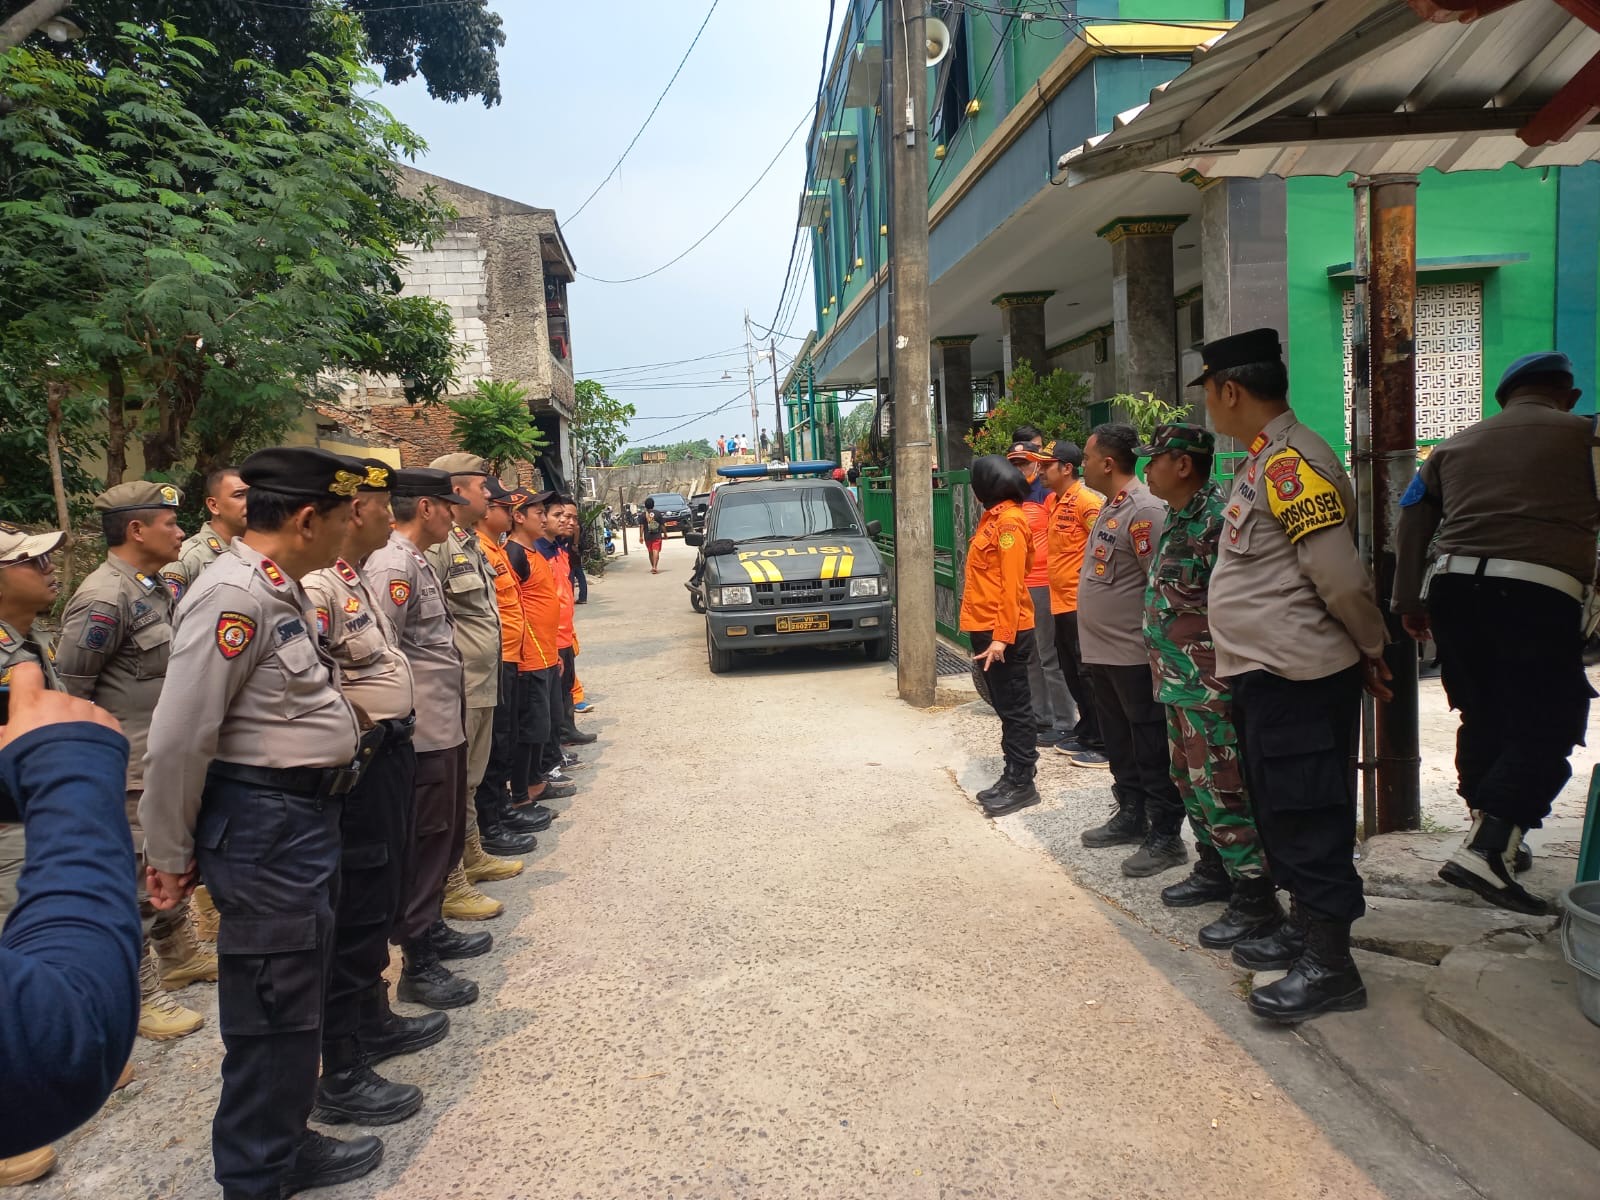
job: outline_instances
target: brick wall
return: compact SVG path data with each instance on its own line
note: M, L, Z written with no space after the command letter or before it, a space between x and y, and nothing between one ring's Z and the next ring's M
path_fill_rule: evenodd
M437 457L458 450L452 429L453 415L445 405L421 406L382 404L366 408L316 406L321 418L336 422L341 429L358 439L397 450L402 467L425 467Z

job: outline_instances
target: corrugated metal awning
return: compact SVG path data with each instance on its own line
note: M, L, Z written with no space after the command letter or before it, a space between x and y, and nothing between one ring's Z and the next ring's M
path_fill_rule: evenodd
M1585 124L1564 141L1531 147L1517 135L1600 55L1600 32L1553 0L1522 0L1465 23L1425 21L1408 0L1275 0L1254 8L1236 27L1197 48L1190 69L1153 92L1148 103L1118 115L1110 132L1091 139L1060 157L1057 177L1071 186L1128 170L1195 171L1207 177L1415 173L1428 168L1446 171L1572 165L1600 157L1600 126Z

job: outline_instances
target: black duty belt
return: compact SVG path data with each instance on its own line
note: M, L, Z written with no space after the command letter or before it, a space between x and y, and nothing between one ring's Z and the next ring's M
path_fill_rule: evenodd
M409 714L405 717L379 720L376 724L383 729L385 734L384 739L385 743L393 743L412 740L416 722L414 714Z
M310 767L272 768L214 760L210 767L210 774L237 782L278 790L317 800L341 796L349 792L360 778L361 770L358 764L327 768Z

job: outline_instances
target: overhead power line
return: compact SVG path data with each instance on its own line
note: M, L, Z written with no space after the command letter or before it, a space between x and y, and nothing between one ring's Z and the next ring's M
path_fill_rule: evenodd
M653 105L640 127L606 175L588 196L571 215L564 218L565 224L569 226L588 206L598 193L615 175L648 126L688 60L721 0L713 0L694 37L665 86Z
M619 279L608 279L592 276L580 271L579 276L592 281L607 284L626 284L649 278L666 270L686 257L712 236L733 214L763 181L782 156L811 115L809 112L801 118L779 149L755 180L717 221L699 238L678 255L652 270L636 275Z

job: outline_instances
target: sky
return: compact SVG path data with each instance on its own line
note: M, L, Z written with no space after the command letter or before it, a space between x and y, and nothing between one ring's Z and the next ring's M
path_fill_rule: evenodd
M813 111L828 10L827 0L721 0L670 92L618 172L581 213L572 216L632 140L705 17L712 0L688 0L672 5L631 0L568 4L537 0L493 0L507 38L499 53L503 103L487 110L477 101L449 104L431 99L420 81L382 89L378 99L426 140L430 149L415 165L474 187L554 211L581 276L569 290L575 375L600 379L612 394L637 406L629 444L641 445L752 431L746 372L744 312L747 307L759 339L776 314L804 183L806 127L799 131L765 179L711 238L679 263L641 282L605 285L583 276L622 280L661 267L706 232L756 179L795 127ZM779 377L814 320L809 267L786 339L779 338ZM773 428L772 365L756 364L760 426ZM712 356L721 357L630 372L616 369ZM803 234L797 254L808 257ZM838 0L836 22L848 6Z

